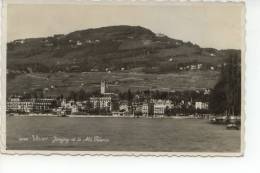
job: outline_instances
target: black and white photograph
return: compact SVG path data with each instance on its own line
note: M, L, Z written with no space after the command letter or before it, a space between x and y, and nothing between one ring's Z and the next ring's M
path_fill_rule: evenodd
M6 31L5 50L6 78L1 97L5 101L3 107L5 134L5 143L2 149L7 153L72 153L85 154L92 153L159 155L203 155L242 156L244 149L244 54L244 12L245 4L241 2L227 2L223 3L213 2L178 2L166 4L136 4L97 4L93 3L79 4L53 4L13 3L6 4Z

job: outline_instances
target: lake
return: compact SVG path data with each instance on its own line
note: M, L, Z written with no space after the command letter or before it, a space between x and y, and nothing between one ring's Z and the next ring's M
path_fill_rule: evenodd
M30 117L8 116L6 121L7 129L7 150L63 150L106 151L126 151L171 152L240 152L240 130L226 130L225 125L214 125L209 123L208 120L194 119L174 119L126 118L116 118L108 117L104 118L98 117L89 118L51 117Z

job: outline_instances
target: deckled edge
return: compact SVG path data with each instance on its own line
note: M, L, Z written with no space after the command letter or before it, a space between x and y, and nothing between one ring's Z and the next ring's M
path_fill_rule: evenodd
M166 157L235 157L239 157L244 156L245 146L245 126L246 118L245 103L246 105L245 96L246 90L245 85L246 79L245 81L246 62L245 64L246 46L246 4L245 0L141 0L122 0L124 1L116 0L110 0L108 1L100 0L35 0L1 0L0 5L1 18L0 37L1 41L0 42L1 51L0 64L0 76L1 80L0 85L0 154L17 155L42 155L46 156L57 155L83 156L87 155L92 156L130 156L139 157L143 156ZM241 128L241 135L240 152L229 153L225 152L146 152L124 151L77 151L33 150L6 150L6 116L5 112L6 108L6 57L7 15L7 4L66 4L80 4L82 3L86 5L98 4L101 5L113 5L117 4L124 5L169 5L183 4L198 3L239 3L243 4L243 11L241 16L242 20L241 27L243 28L242 32L241 61L241 87L242 85L241 94L241 121L242 119Z

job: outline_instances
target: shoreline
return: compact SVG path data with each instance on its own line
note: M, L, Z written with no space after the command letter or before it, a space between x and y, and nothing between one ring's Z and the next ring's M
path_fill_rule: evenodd
M139 118L156 119L210 119L208 118L212 115L206 115L205 118L200 118L193 115L183 116L167 116L149 117L142 116L138 117L134 117L133 115L125 116L120 116L102 115L67 115L63 117L64 116L60 116L53 114L17 114L9 115L11 114L6 114L7 116L12 117L12 116L17 117L53 117L70 118Z

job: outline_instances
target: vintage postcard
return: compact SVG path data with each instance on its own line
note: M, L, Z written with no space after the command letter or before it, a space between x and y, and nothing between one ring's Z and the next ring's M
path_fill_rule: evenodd
M29 154L59 154L122 155L189 156L242 156L244 149L244 44L245 2L167 2L131 2L57 1L10 0L3 3L1 42L1 147L2 153Z

